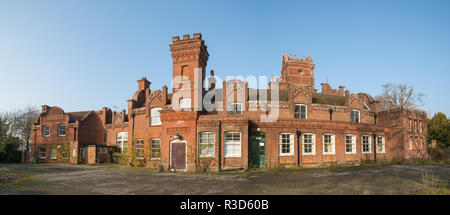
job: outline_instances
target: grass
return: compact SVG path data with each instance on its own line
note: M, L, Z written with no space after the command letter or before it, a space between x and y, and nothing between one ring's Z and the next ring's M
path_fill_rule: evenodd
M450 190L447 183L448 180L443 181L438 177L432 173L428 171L422 171L420 178L418 180L418 192L415 194L422 195L450 195Z

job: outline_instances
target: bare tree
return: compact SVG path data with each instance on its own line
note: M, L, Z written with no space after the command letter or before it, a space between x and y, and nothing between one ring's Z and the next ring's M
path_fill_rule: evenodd
M18 134L17 134L23 141L24 146L28 151L30 148L32 132L32 124L33 122L36 118L39 113L40 112L38 108L32 106L28 106L22 110L19 111L15 114L17 114L15 122L15 129L17 130Z
M12 112L0 113L0 134L7 136L14 137L18 138L22 140L22 149L30 149L32 123L35 119L39 112L38 108L31 106L26 107Z
M423 98L424 94L416 92L413 86L408 86L405 84L400 84L396 85L391 83L386 84L381 86L383 91L381 95L374 98L380 102L380 110L386 110L394 108L398 108L402 109L409 108L416 108L424 105Z

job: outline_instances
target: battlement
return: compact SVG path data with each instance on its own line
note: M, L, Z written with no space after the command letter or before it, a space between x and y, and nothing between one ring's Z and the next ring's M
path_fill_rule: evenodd
M343 86L339 86L339 90L331 88L331 86L327 83L321 83L322 89L321 93L323 94L330 95L344 96L345 94L345 87Z
M312 58L309 56L305 58L304 56L301 58L297 58L296 54L295 53L293 57L292 54L284 54L283 57L283 62L287 63L288 62L300 63L307 64L313 64Z
M189 34L185 35L184 34L181 41L179 36L176 36L172 37L172 42L175 43L188 41L197 40L202 40L202 36L201 33L194 33L192 39Z

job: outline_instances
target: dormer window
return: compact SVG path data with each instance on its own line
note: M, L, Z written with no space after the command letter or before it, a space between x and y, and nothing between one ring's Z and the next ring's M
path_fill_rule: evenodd
M354 122L359 123L360 121L360 111L358 110L351 110L351 122Z
M228 103L227 110L228 114L233 115L238 115L242 114L242 103Z
M302 119L306 119L307 117L307 106L303 104L295 104L294 113L294 117L297 118Z
M49 137L50 135L49 130L49 126L48 125L44 125L42 128L42 133L43 137Z
M58 136L66 136L66 126L63 124L59 124L58 127Z

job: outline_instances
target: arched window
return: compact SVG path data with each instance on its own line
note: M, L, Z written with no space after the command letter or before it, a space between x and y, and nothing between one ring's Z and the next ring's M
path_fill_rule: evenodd
M157 107L159 108L152 108L151 111L151 120L150 124L153 125L161 125L160 114L160 110L161 112L162 108Z
M117 133L117 147L120 148L120 149L122 153L126 151L127 151L128 143L128 132L121 132Z

